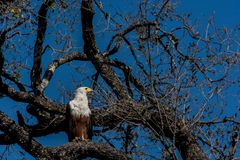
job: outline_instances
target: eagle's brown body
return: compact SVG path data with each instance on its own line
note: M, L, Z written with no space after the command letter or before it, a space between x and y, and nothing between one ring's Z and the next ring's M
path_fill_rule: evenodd
M82 140L92 139L91 138L91 121L89 116L80 116L80 118L71 118L69 122L69 133L68 137L69 141L71 141L77 137L78 137Z
M68 126L68 140L71 141L72 141L77 138L77 139L82 140L88 140L92 138L91 118L91 111L89 107L88 106L88 101L86 93L93 91L89 88L85 87L81 87L77 89L76 94L74 99L69 102L67 109L67 115L66 115Z

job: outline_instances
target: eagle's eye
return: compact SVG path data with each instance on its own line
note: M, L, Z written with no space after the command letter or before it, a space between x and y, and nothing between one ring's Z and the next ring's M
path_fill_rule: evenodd
M85 90L88 90L88 88L85 88Z

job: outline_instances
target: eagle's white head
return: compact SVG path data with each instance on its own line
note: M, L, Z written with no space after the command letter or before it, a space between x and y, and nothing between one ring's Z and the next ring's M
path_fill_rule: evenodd
M70 107L71 111L71 114L77 117L79 117L81 115L87 115L91 114L91 112L89 108L88 103L87 93L94 91L90 88L86 87L80 87L76 89L75 95L74 99L69 102Z
M77 87L75 94L75 98L83 96L86 96L86 94L93 91L91 88L85 87L79 87L78 89Z

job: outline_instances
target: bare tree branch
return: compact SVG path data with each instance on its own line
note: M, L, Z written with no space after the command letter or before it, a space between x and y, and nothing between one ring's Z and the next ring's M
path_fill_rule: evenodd
M166 108L162 106L160 114L154 111L150 111L145 107L140 104L132 103L127 103L126 101L120 102L115 106L113 106L105 111L103 110L93 110L94 123L99 125L103 125L110 124L116 126L116 124L120 123L124 120L130 122L134 124L140 124L146 127L154 133L156 137L160 137L163 134L170 139L175 141L175 146L179 149L181 154L184 159L196 159L200 157L203 159L207 159L206 155L202 152L197 142L197 139L194 134L190 132L191 128L185 128L186 124L179 120L175 127L170 125L174 119L175 115L172 115L171 111ZM116 120L113 123L112 119Z
M2 112L0 112L0 129L6 133L13 139L26 151L30 154L37 158L50 157L49 155L50 155L49 151L45 150L43 146L33 139L32 139L31 135L27 132L21 127L16 124L15 123L15 122L8 117Z
M124 38L125 35L140 27L153 26L155 26L155 23L149 22L135 22L135 23L129 26L128 28L121 32L116 34L113 36L112 37L107 47L107 49L105 53L102 55L107 56L108 56L112 55L117 52L119 48L121 43ZM117 39L115 44L113 48L110 51L110 48L116 37L118 37L118 39Z
M25 130L8 117L2 112L0 112L0 130L1 130L8 134L9 137L15 141L25 150L30 154L35 157L39 159L70 159L77 159L81 158L90 157L104 159L129 159L126 155L107 145L91 142L87 142L83 141L78 143L74 142L69 143L63 146L52 148L45 148L31 137L31 135ZM4 137L6 141L6 139L8 137ZM2 141L3 139L0 138Z
M12 25L6 29L0 32L1 37L0 42L0 46L2 46L6 38L6 34L16 28L23 24L23 23L27 21L26 17L25 19L24 17L23 19L21 19L17 22Z
M93 27L92 23L93 17L94 10L93 12L92 0L83 0L82 3L81 9L82 21L82 26L83 34L82 34L84 42L84 52L87 53L88 58L91 59L92 62L97 71L99 72L102 77L106 82L112 88L116 95L120 96L122 98L128 99L130 98L120 80L109 65L106 65L102 64L105 58L104 56L99 54L98 49L96 45L95 39L93 31Z
M21 20L16 23L15 23L11 26L4 30L0 32L0 85L2 85L2 76L3 72L2 74L4 63L4 61L3 48L2 48L5 41L7 37L6 36L7 33L12 30L16 28L25 22L28 19L21 19Z
M2 76L15 83L16 84L20 91L24 91L25 93L26 90L23 84L20 82L14 77L9 74L5 71L2 71Z
M44 90L48 85L56 69L60 66L64 64L73 60L78 60L87 61L88 59L86 55L84 54L82 54L78 52L75 52L71 54L68 54L59 59L54 61L50 64L48 66L47 71L46 69L45 73L41 82L37 88L40 92L41 94Z
M239 144L239 135L240 137L239 133L240 125L236 125L233 129L233 131L231 139L232 139L231 142L231 146L229 152L229 157L230 159L234 159L234 158L236 151L237 147Z
M50 148L50 150L51 150L55 153L56 157L55 159L71 159L76 160L85 158L90 157L100 159L107 159L111 160L122 159L120 160L131 159L124 154L115 149L116 148L111 147L108 145L98 143L83 141L78 143L74 142L71 142L65 145L54 148Z
M42 65L42 60L43 44L45 37L47 26L47 12L49 8L54 2L54 0L46 0L42 5L39 10L38 15L38 26L37 37L35 42L34 51L33 66L32 68L30 77L31 79L33 89L36 90L36 88L40 83L41 79Z

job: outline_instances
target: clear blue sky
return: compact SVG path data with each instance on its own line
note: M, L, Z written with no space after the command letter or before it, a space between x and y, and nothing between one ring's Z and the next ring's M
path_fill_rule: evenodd
M192 13L193 17L195 17L201 21L202 22L207 21L210 16L214 16L217 23L217 25L229 27L231 28L235 25L239 25L240 21L240 11L239 7L240 5L240 1L238 0L181 0L179 10L180 10Z

